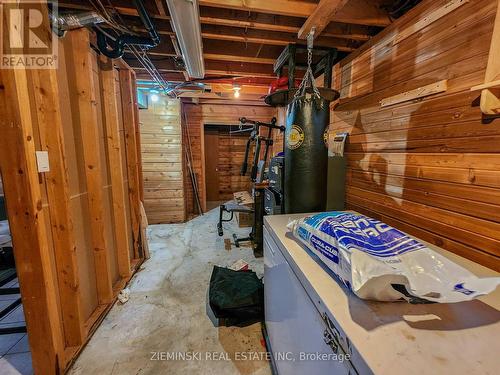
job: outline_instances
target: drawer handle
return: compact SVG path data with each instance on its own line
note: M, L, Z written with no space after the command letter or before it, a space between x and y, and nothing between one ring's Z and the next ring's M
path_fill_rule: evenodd
M338 354L338 345L332 334L326 329L324 330L323 339L326 345L327 345L330 347L334 354Z
M272 246L271 246L267 240L263 241L265 242L265 246L267 246L267 249L268 247L273 256L275 255L275 251Z

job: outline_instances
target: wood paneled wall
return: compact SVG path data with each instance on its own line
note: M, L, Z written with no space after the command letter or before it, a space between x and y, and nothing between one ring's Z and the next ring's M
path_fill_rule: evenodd
M144 207L150 224L169 223L181 222L185 220L185 212L183 178L183 155L181 142L180 99L170 99L160 96L160 100L154 103L150 101L147 109L141 109L139 113L141 125L141 132L143 171L145 189L144 190Z
M470 87L483 83L497 4L497 0L484 0L470 1L398 43L393 42L397 35L449 1L425 0L360 49L334 67L335 82L342 95L337 107L331 112L331 132L348 131L350 136L347 148L348 167L347 178L347 207L380 219L394 226L451 251L500 271L500 119L484 120L478 105L479 92L471 92ZM448 79L448 87L446 92L382 108L379 103L382 99L443 80Z
M138 152L136 136L138 121L134 113L135 104L134 73L118 59L112 62L97 55L90 45L90 36L87 28L68 32L59 42L59 69L25 70L0 70L0 169L3 181L15 256L35 373L44 374L62 373L87 340L141 261L138 237L140 217L136 216L139 207L140 165L131 161ZM50 171L38 174L34 150L49 152ZM48 17L44 21L48 30Z
M251 186L251 182L249 176L251 165L251 159L249 160L250 166L246 176L240 176L241 166L244 160L244 156L249 133L231 135L228 131L219 133L219 159L218 163L219 175L219 196L220 200L232 200L234 192L249 190ZM250 155L253 155L254 146L250 151ZM234 126L232 130L238 130Z
M213 104L201 104L183 103L182 107L184 132L184 143L190 142L192 157L192 164L197 180L199 194L203 210L206 210L204 161L205 156L204 149L204 124L229 125L235 125L239 124L239 118L244 117L251 119L269 122L273 116L276 116L276 109L268 106L243 105ZM186 211L189 215L198 214L189 173L186 168L184 175L184 182L186 194Z

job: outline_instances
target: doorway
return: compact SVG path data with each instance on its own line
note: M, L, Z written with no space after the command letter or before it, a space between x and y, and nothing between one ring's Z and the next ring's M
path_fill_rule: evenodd
M223 203L233 199L233 193L243 191L249 191L251 184L249 175L241 176L240 172L244 159L247 142L250 132L238 132L240 126L234 125L219 125L205 124L204 129L205 187L207 211L212 209ZM253 146L250 154L253 155Z
M215 126L206 126L205 129L204 139L205 145L205 167L206 189L207 210L211 210L221 204L220 193L219 152L219 129Z
M31 355L28 340L25 320L14 258L12 238L8 220L1 175L0 176L0 373L11 374L32 374Z

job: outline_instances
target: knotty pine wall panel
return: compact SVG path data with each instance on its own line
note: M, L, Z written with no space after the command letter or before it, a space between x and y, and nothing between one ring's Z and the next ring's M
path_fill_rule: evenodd
M144 182L144 207L150 224L167 223L177 223L185 220L183 181L183 163L181 139L180 100L161 97L159 101L155 103L150 101L148 109L139 110L141 135L142 157L142 166Z
M396 44L393 39L401 31L417 22L448 2L425 0L357 51L334 67L335 87L341 91L341 101L332 105L330 129L332 133L346 131L350 133L346 153L348 161L347 180L347 207L380 219L405 231L444 248L500 271L500 119L484 120L479 107L479 92L469 92L472 86L483 83L497 4L496 0L481 0L469 2ZM419 99L381 108L379 100L443 80L448 79L448 91Z
M276 109L271 107L260 105L249 105L203 104L183 103L182 106L184 132L183 134L184 142L183 140L184 147L191 149L193 171L196 176L198 186L198 190L203 210L206 210L204 158L204 126L209 124L216 125L238 125L240 117L245 117L249 119L269 122L276 114ZM184 179L184 183L186 198L186 212L190 215L197 215L198 211L193 192L192 184L187 165L185 165ZM230 184L225 183L223 194L228 199L232 199L228 191L237 191L246 186L245 179L249 182L249 177L244 178L239 176L239 169L232 167L228 167L231 172ZM242 162L243 160L243 155L239 155Z

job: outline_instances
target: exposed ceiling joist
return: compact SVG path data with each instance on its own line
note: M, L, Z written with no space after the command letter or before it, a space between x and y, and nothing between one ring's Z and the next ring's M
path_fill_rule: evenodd
M278 32L271 32L260 30L248 30L243 28L209 25L202 25L202 37L205 39L212 39L254 43L270 45L286 46L291 43L297 43L299 41L294 34ZM344 39L320 37L314 42L318 46L336 48L341 51L349 52L355 50L357 46Z
M312 14L316 6L315 4L311 3L289 0L199 0L199 4L203 6L207 6L243 10L247 11L268 13L275 14L301 17L306 18L311 14Z
M200 20L202 24L206 24L231 27L240 27L253 29L270 31L285 32L297 34L301 28L302 22L298 25L293 25L297 22L279 22L273 17L269 17L269 20L248 20L243 17L239 18L223 18L213 15L215 16L201 16ZM368 27L360 25L353 25L337 23L332 23L324 30L322 35L326 37L334 37L344 39L349 39L365 41L370 39L371 35Z
M383 27L385 27L391 24L391 20L387 12L380 7L380 1L366 0L349 0L339 12L335 16L334 21L356 24Z
M214 60L205 60L205 66L208 74L244 76L261 77L274 77L275 75L273 71L272 65L259 64L243 62L224 61ZM175 65L174 61L170 58L152 58L155 65L160 72L173 73L175 72L182 73L182 68ZM124 58L131 68L141 70L144 68L142 66L132 55L126 54Z
M298 38L306 39L312 29L315 28L315 37L321 34L327 25L332 21L335 16L344 6L349 0L321 0L312 14L308 17L306 21L299 31L298 34Z
M201 6L241 10L249 12L258 12L284 16L307 18L315 11L317 4L290 0L199 0ZM344 23L384 27L390 24L391 22L387 14L379 6L380 1L364 0L351 0L335 15L335 21Z
M164 0L155 0L156 6L160 15L163 16L167 16L167 11L166 13L165 7Z
M270 58L253 57L247 56L239 56L228 54L218 54L204 53L204 57L205 59L225 61L246 62L254 63L267 64L273 65L276 59Z

